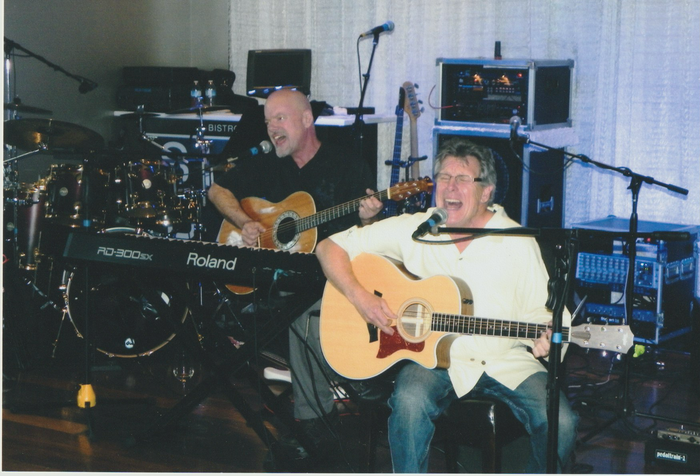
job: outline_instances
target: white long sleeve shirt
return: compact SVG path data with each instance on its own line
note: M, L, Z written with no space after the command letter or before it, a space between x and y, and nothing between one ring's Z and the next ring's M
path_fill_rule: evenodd
M461 278L471 289L474 301L474 315L478 317L545 324L552 319L551 312L546 309L548 275L535 238L515 236L488 236L475 239L461 254L455 244L431 245L416 243L410 238L415 229L433 213L429 209L426 213L406 214L383 220L362 228L354 227L334 235L330 238L348 253L351 259L363 252L379 254L402 262L409 272L420 278L443 275ZM455 340L450 351L451 364L448 371L457 395L461 397L470 391L484 372L512 390L529 376L546 369L527 350L525 343L512 338L464 335ZM490 209L496 212L484 228L507 228L520 226L507 216L501 206L495 206ZM445 235L434 236L428 235L424 238L436 242L448 239ZM570 326L570 315L565 311L563 326Z

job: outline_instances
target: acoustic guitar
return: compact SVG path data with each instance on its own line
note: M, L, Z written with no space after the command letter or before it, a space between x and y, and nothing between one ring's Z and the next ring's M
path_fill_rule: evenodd
M391 325L396 332L391 337L365 321L354 306L328 281L323 294L320 317L320 337L323 354L330 365L338 374L350 379L366 379L380 374L401 360L411 360L427 368L449 368L450 362L449 354L451 343L461 335L474 335L523 340L528 346L547 329L548 325L477 317L473 315L473 299L467 284L458 279L440 275L420 280L409 274L401 265L381 256L364 253L352 260L352 269L360 283L368 290L384 298L399 318ZM563 340L586 348L626 353L633 345L634 337L628 326L583 324L578 326L562 329Z
M316 245L317 237L316 226L358 211L361 201L370 196L364 196L316 213L314 200L307 192L295 192L280 202L275 203L256 197L248 197L241 200L240 205L247 215L264 226L266 230L258 238L257 247L292 252L312 252ZM426 177L421 179L397 184L371 195L382 201L390 200L401 201L419 193L432 191L433 183L430 178ZM223 220L217 238L218 243L237 246L242 246L241 230L227 220ZM226 285L229 290L238 294L252 293L252 288L230 285Z

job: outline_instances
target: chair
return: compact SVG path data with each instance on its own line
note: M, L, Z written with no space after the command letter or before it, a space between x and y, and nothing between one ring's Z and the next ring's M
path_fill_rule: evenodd
M458 473L458 446L463 445L480 448L482 459L481 473L496 473L501 471L502 448L509 443L526 434L525 428L515 417L507 405L497 400L484 397L457 400L436 421L436 430L433 443L444 443L446 471ZM365 433L366 448L362 471L375 473L376 449L380 424L386 421L390 412L386 404L389 394L383 399L362 400L361 396L357 399ZM352 396L352 390L348 389Z
M507 444L526 434L524 426L520 423L506 404L497 400L485 397L476 399L463 399L454 402L448 409L436 422L436 435L442 434L445 448L446 470L452 472L458 472L458 445L477 447L481 450L482 464L481 473L496 473L501 472L502 449Z

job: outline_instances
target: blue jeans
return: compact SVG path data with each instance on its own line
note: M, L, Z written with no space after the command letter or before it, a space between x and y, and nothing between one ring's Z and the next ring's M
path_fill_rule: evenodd
M433 421L447 409L457 398L446 370L430 370L411 362L401 370L396 379L394 391L388 403L392 410L388 424L388 435L394 473L427 472L429 450L435 427ZM475 388L469 393L468 397L490 396L506 403L512 410L517 419L522 422L530 437L530 456L525 473L544 473L547 469L547 372L539 372L529 377L514 390L510 390L486 374L482 375ZM574 448L577 433L578 415L572 411L565 396L561 393L560 398L558 440L558 453L560 465L566 465Z

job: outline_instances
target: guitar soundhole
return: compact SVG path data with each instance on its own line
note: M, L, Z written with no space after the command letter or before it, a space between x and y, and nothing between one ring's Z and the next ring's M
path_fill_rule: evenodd
M397 321L397 327L401 335L406 341L415 343L423 341L427 337L431 330L431 312L426 303L416 302L406 306L398 313L399 317Z
M298 217L294 212L286 212L280 215L280 216L275 224L275 228L274 241L277 248L284 251L291 249L298 242L298 236L296 224L296 220Z

